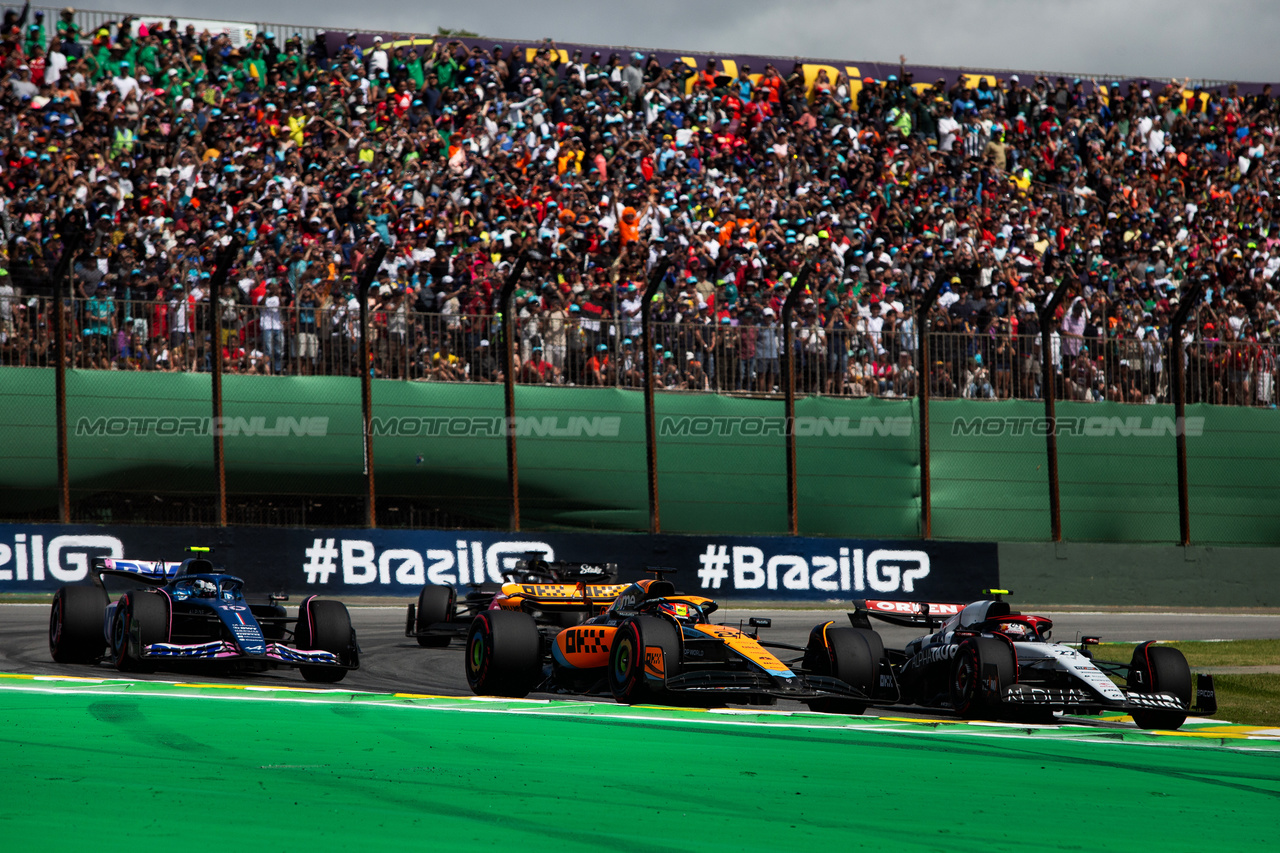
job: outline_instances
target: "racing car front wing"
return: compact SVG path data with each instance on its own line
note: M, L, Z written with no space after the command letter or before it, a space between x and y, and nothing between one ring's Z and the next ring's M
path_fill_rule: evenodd
M244 653L235 643L221 640L206 643L185 645L181 644L157 643L143 646L141 658L216 659L266 660L293 665L318 665L345 666L335 653L322 650L300 650L277 643L267 643L263 654L256 655Z
M867 695L838 679L827 676L797 673L792 677L775 677L760 672L708 670L688 672L668 677L665 682L666 689L679 692L698 693L765 695L783 699L802 700L825 698L850 699L865 703L872 700Z
M1182 712L1192 716L1209 716L1217 712L1216 695L1211 675L1197 674L1196 701L1189 707L1171 693L1146 693L1124 690L1125 698L1123 702L1104 700L1094 693L1081 688L1019 683L1005 687L999 698L1001 702L1015 706L1035 706L1062 709L1066 712L1079 712L1164 710Z

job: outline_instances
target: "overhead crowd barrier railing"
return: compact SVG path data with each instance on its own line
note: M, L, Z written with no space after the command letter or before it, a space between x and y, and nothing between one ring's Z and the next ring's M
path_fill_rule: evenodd
M772 317L726 323L707 317L687 322L652 322L653 353L646 352L638 319L585 319L573 311L517 318L514 363L516 384L643 389L645 364L652 362L658 391L781 396L784 336ZM983 332L930 332L929 364L921 366L917 336L909 327L878 326L860 317L851 326L809 318L793 326L798 396L916 398L925 375L932 399L1043 400L1043 344L1039 335L1002 333L995 324ZM208 303L172 297L148 300L74 298L63 304L69 366L76 369L202 372L212 371L214 308ZM223 371L233 375L358 376L360 315L352 300L336 304L248 305L232 301L220 303ZM374 298L370 314L371 376L410 381L501 382L504 373L500 316L408 311L403 299ZM1052 333L1050 360L1058 400L1155 404L1173 402L1172 343L1153 334L1065 337ZM1186 402L1275 409L1280 355L1277 344L1228 327L1218 337L1183 343ZM54 367L52 299L23 297L7 309L12 330L0 336L0 366Z

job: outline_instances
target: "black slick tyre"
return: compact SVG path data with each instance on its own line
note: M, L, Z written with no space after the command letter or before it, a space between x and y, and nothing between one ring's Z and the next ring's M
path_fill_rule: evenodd
M103 629L105 610L109 603L109 599L104 589L96 586L66 586L57 590L51 607L49 631L49 649L54 661L60 663L95 663L103 654L107 645Z
M1190 668L1182 652L1175 648L1144 643L1135 649L1131 663L1130 682L1134 681L1134 672L1140 673L1144 692L1174 694L1187 708L1191 704L1193 693ZM1136 725L1144 729L1176 730L1186 721L1187 713L1164 710L1134 710L1131 714Z
M419 634L416 639L419 646L439 648L448 646L452 638L449 634L439 635L421 635L423 631L434 624L454 621L456 592L452 586L426 586L420 591L416 612L415 632Z
M1000 714L1000 696L1005 688L1015 682L1017 677L1017 662L1013 646L1004 640L987 637L973 637L962 641L952 664L950 683L951 700L956 713L965 718L994 717ZM988 686L984 682L984 674L988 666L995 666L996 684ZM995 697L991 696L989 687L995 687Z
M874 631L849 627L837 627L832 623L825 623L812 629L804 661L805 668L816 674L834 677L869 696L874 692L878 679L879 663L884 654L883 643L879 635ZM811 710L827 713L862 714L867 703L849 699L821 698L807 703Z
M524 698L542 678L542 639L533 616L522 612L494 610L480 612L473 620L468 635L465 657L465 667L468 684L476 695Z
M611 692L616 701L628 704L654 703L673 704L674 696L665 686L665 680L680 673L680 641L677 627L665 619L649 616L636 616L624 622L615 632L609 656L608 677Z
M170 617L169 599L165 593L141 591L126 592L117 602L111 629L111 648L114 664L120 672L149 672L154 670L154 666L136 655L130 648L130 636L136 626L140 634L140 646L144 647L156 643L165 642L169 639Z
M344 663L348 663L352 642L352 630L348 610L342 602L310 598L304 601L300 607L295 637L297 648L301 650L321 650L333 653ZM302 665L297 668L306 681L318 683L335 683L345 679L347 669L330 666Z

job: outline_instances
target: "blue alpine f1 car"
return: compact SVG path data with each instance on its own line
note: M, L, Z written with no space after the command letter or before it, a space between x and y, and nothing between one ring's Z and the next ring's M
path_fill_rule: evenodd
M243 593L243 582L202 556L174 562L94 558L90 584L64 586L55 593L50 616L49 641L52 657L58 663L95 663L108 659L122 672L140 672L202 664L217 664L240 670L262 671L278 667L296 667L307 681L332 683L342 680L348 671L359 668L359 647L345 604L309 596L302 601L297 617L290 617L280 604L287 596L270 595L266 603L249 603ZM108 577L132 581L133 587L112 601L104 581Z

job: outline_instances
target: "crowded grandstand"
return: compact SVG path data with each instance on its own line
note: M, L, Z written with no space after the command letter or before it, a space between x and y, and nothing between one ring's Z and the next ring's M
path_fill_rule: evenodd
M68 365L92 370L222 371L241 374L355 375L366 334L376 378L489 383L505 378L499 291L521 253L529 260L515 291L517 382L640 387L650 366L661 389L772 395L782 386L783 304L793 286L805 287L792 320L799 391L827 395L940 397L1038 399L1046 360L1064 399L1170 402L1170 358L1186 360L1188 401L1275 407L1278 235L1273 235L1277 105L1269 87L1194 87L1182 81L962 74L918 81L906 64L882 79L807 71L798 63L663 62L654 53L565 51L549 40L535 50L463 40L288 34L263 31L237 48L227 35L125 17L83 33L71 8L53 21L27 7L5 13L0 114L10 134L1 164L0 365L48 366L54 358L53 276L70 222L87 231L63 301ZM649 351L641 336L642 296L653 271L664 271ZM1039 310L1062 281L1070 284L1043 352ZM379 243L389 248L367 295L368 328L361 322L361 275ZM1170 341L1171 319L1193 284L1201 288L1181 341ZM937 282L942 292L928 314L929 362L921 364L921 297ZM235 239L225 286L212 285L219 255Z

